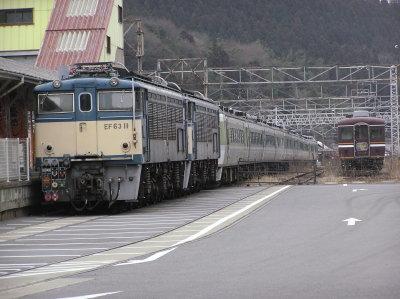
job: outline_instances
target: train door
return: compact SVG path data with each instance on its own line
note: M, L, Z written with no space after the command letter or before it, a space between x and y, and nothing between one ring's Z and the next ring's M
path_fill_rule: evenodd
M369 126L366 124L356 124L354 127L354 145L356 158L357 157L369 156L369 142L370 144L369 135Z
M97 113L95 97L95 88L77 88L75 94L75 105L76 127L76 156L94 156L98 155L97 140L97 119L96 115Z
M197 142L196 133L197 129L196 125L195 112L196 107L194 102L188 101L187 104L187 110L186 108L187 116L187 150L188 158L191 159L196 159L197 157Z

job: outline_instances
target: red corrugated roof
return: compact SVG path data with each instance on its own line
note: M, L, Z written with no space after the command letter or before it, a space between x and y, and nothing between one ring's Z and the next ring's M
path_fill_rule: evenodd
M69 65L81 62L98 62L100 58L101 53L104 43L107 29L110 19L114 0L56 0L55 4L39 55L35 65L48 69L57 69L61 66Z

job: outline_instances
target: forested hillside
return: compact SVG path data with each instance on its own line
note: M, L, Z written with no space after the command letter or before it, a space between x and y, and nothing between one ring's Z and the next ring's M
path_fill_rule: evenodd
M146 49L145 68L150 69L155 67L156 58L194 57L208 56L210 66L247 65L293 65L342 64L391 64L400 61L400 49L395 49L394 44L400 44L400 5L379 4L379 0L225 0L125 0L125 16L141 17L145 24L145 41ZM129 35L130 44L134 43L134 30ZM133 52L128 59L128 64L133 62Z

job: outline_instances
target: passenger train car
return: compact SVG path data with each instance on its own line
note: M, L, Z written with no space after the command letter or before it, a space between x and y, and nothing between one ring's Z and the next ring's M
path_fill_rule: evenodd
M308 139L298 135L293 134L279 128L271 126L254 117L250 117L243 112L230 110L226 109L222 109L220 113L220 152L218 176L224 182L232 182L237 180L240 165L244 166L255 163L262 163L268 166L288 170L290 162L297 161L312 161L316 159L317 155L318 145L314 139Z
M342 168L345 171L353 169L365 169L376 170L378 171L382 169L385 155L385 123L383 119L374 117L370 117L368 112L360 111L354 113L353 117L344 119L338 122L338 150Z
M45 202L69 202L78 211L93 209L100 205L111 206L117 202L132 203L148 203L175 196L186 190L196 190L226 179L240 161L264 162L275 161L312 160L315 156L316 143L269 126L222 110L211 100L192 92L181 90L177 85L163 81L153 82L150 78L129 74L123 77L109 63L99 64L80 64L73 66L69 78L39 85L35 89L38 99L38 111L35 130L35 154L41 171L42 187Z

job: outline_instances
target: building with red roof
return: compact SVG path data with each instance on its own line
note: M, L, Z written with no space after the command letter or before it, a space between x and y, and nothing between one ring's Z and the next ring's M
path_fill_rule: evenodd
M39 67L52 70L57 70L64 66L68 66L77 63L108 61L124 63L123 46L123 21L122 0L55 0L54 6L39 54L36 61L36 66Z

